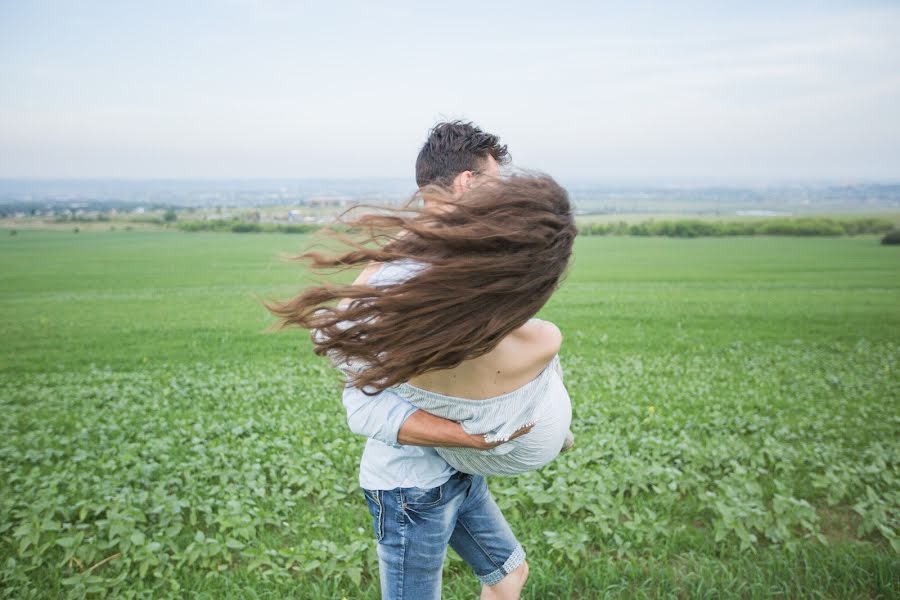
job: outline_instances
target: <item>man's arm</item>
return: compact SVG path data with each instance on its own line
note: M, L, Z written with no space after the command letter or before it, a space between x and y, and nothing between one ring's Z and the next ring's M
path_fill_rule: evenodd
M391 390L385 390L374 396L367 396L358 388L348 384L343 391L342 401L347 414L347 423L353 433L367 437L373 438L392 446L398 446L398 433L402 425L416 409L413 405Z
M351 431L357 434L376 439L391 446L410 445L436 447L461 447L477 449L491 449L501 444L496 442L486 443L482 434L469 434L465 432L460 423L433 415L417 408L391 389L386 389L371 397L366 395L358 388L348 385L344 390L342 399L347 415L347 421ZM509 439L513 439L530 431L531 427L520 429Z
M485 442L483 434L467 434L459 422L438 417L422 410L418 409L406 419L398 432L397 440L400 444L439 447L459 447L483 450L494 448L505 442ZM514 439L527 433L532 429L533 425L517 430L509 439Z

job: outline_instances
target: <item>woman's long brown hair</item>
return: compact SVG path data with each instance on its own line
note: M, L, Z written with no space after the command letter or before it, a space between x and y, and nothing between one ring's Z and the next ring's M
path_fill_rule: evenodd
M333 361L367 365L364 369L351 372L347 382L371 395L429 371L450 368L491 351L506 335L523 325L541 309L561 282L568 265L577 231L567 191L547 175L517 175L491 179L455 198L447 188L430 186L422 189L401 208L383 207L393 214L368 214L348 222L343 220L349 209L336 218L338 223L369 231L362 243L335 232L336 236L356 249L331 257L310 251L288 259L311 262L312 268L337 267L409 259L426 263L426 268L403 282L387 286L325 284L305 289L291 300L262 304L278 318L275 329L297 326L311 330L315 354L331 356ZM352 300L345 309L323 305L346 297ZM420 196L437 204L421 209L413 204Z

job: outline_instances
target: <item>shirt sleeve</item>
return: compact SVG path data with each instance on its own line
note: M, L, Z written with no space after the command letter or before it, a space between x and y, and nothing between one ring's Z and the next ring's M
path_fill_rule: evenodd
M553 359L553 366L556 372L561 380L565 381L561 364L561 362L558 352Z
M376 439L388 445L396 447L402 446L396 441L399 431L405 420L418 409L390 388L384 390L373 396L368 396L360 389L351 385L346 385L343 393L342 401L347 414L347 423L353 433Z
M342 400L347 416L347 423L353 433L378 440L391 446L398 447L397 437L402 424L417 408L389 387L373 396L368 396L360 389L346 382L342 396ZM346 375L363 370L365 366L355 361L339 362L330 352L333 364Z

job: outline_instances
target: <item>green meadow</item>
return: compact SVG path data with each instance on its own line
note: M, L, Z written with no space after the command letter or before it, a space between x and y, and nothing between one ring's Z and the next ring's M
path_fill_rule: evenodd
M613 598L897 598L900 585L900 247L880 245L876 236L830 238L748 237L682 239L597 236L578 238L573 262L558 292L537 316L557 323L564 335L561 360L574 411L575 448L536 473L489 480L489 487L528 555L530 574L524 599ZM0 364L0 598L378 598L378 572L371 518L356 480L364 440L346 428L338 372L312 350L306 331L265 332L273 319L257 298L286 298L316 279L280 256L304 250L315 238L306 235L109 231L0 231L0 305L4 338ZM444 598L475 598L481 587L465 563L450 549L444 571ZM355 271L334 278L351 282Z

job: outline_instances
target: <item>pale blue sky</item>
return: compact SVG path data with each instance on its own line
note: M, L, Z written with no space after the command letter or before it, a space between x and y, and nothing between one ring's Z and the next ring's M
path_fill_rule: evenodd
M441 118L468 118L508 142L516 166L543 170L561 177L705 176L900 178L900 2L748 2L740 9L721 2L459 2L430 5L419 2L304 2L235 0L215 2L58 2L0 0L0 177L295 177L412 176L413 161L429 127Z

